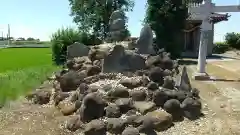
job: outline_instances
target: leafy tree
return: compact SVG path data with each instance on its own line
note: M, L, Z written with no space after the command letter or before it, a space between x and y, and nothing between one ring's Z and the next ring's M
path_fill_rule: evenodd
M29 37L28 36L27 41L34 41L35 39L31 37Z
M228 45L230 45L230 47L238 49L240 49L240 33L236 33L232 32L233 33L227 33L225 36L225 40Z
M184 39L183 37L184 35L183 30L185 26L185 22L188 16L187 1L188 0L147 0L147 9L145 18L144 22L149 24L154 32L156 36L156 41L158 48L162 48L163 47L174 56L177 57L180 55Z
M71 14L69 15L73 16L73 20L78 26L81 31L86 33L90 33L101 39L105 39L107 37L109 28L109 19L113 11L117 10L118 9L127 12L132 10L134 4L134 0L69 0L71 9ZM126 20L127 22L127 17Z

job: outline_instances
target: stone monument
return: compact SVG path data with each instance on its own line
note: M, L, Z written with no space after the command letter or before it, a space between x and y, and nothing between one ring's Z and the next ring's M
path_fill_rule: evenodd
M88 54L90 50L91 49L87 46L81 43L75 42L75 43L67 47L67 59L71 59L75 57L89 56L88 55Z
M137 52L141 54L151 54L155 52L153 48L153 35L151 27L147 24L145 24L143 28L141 30L140 35L137 41L136 42L136 47L138 50Z
M115 41L116 44L116 41L120 41L121 39L121 34L124 33L125 29L126 31L125 21L125 17L123 12L119 10L117 10L113 12L110 18L109 25L109 35L111 39L111 40Z

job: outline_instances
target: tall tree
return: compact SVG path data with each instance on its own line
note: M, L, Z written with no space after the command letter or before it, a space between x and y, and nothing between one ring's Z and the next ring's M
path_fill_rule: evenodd
M179 56L182 50L181 49L184 40L183 29L184 29L186 20L188 16L188 7L187 9L188 0L147 0L147 7L145 19L145 23L148 23L151 27L155 33L156 37L156 41L159 48L164 48L174 56Z
M71 14L70 14L73 18L73 20L78 26L80 30L84 32L93 34L101 39L105 39L107 37L107 33L109 28L109 19L113 11L118 10L116 9L126 12L132 11L132 9L134 5L134 0L69 0L71 9Z

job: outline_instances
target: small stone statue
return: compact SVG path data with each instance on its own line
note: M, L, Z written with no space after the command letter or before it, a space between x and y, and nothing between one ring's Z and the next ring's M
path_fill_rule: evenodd
M119 10L117 10L113 12L110 18L109 25L110 26L109 35L111 39L111 40L115 41L115 45L116 43L116 41L120 41L121 39L121 34L126 30L125 21L125 17L123 12Z

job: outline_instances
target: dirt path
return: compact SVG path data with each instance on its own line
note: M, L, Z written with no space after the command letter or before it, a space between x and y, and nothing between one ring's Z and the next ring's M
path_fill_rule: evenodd
M61 128L61 126L67 118L61 115L59 111L51 107L47 106L41 106L30 104L26 101L17 103L13 103L10 107L4 108L0 111L0 135L71 135L71 134Z
M240 85L239 78L240 76L238 72L234 72L234 70L229 70L231 67L230 62L224 62L226 61L222 62L209 62L207 66L207 72L216 79L218 80L214 81L198 81L192 80L192 82L193 86L199 89L201 98L213 111L215 114L216 118L219 118L221 122L217 124L224 129L221 130L226 132L224 133L233 134L240 134ZM196 71L196 65L190 65L192 66L188 66L189 72L190 74ZM223 64L228 64L229 66L224 68L218 65L225 65ZM240 61L231 61L231 63L235 63L235 64L232 68L235 68L236 63ZM239 64L236 68L240 68ZM220 130L222 129L217 129Z

